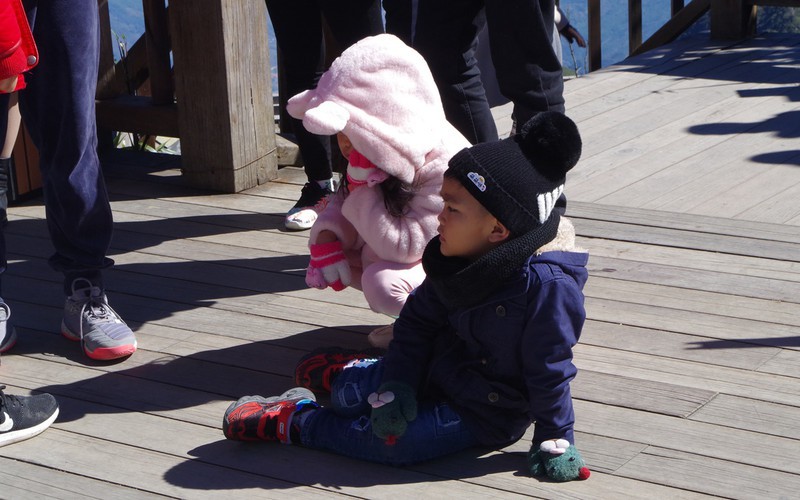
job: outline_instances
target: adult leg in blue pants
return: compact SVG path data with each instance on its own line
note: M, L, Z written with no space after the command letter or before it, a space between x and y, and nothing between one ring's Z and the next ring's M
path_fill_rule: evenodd
M106 255L111 239L113 221L108 197L96 150L95 96L99 56L99 20L96 0L25 0L24 5L39 49L40 63L26 76L27 88L20 93L20 112L39 152L47 223L55 252L49 261L54 269L64 274L65 308L61 334L72 340L80 341L84 352L93 359L108 360L128 356L136 350L136 340L132 331L107 304L101 271L114 263Z

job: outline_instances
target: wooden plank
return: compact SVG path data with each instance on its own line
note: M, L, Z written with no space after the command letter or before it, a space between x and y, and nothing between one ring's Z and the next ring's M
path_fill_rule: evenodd
M749 370L755 370L771 359L779 352L779 348L760 345L751 346L744 344L677 332L657 329L651 325L643 326L635 326L594 319L590 319L586 324L581 339L582 344L673 358L699 363ZM588 310L591 318L608 316L624 316L617 310L603 311L596 307ZM673 330L692 330L692 324L682 324L672 327ZM626 317L621 317L621 321L636 322L636 320ZM727 350L721 351L710 347Z
M800 461L800 448L796 439L768 435L744 429L723 427L701 422L578 400L574 404L577 417L576 426L580 431L639 442L694 455L699 463L710 458L786 473L782 478L783 486L796 485L797 475L797 465ZM794 419L800 418L800 407L793 410ZM761 449L769 449L772 453L753 453ZM775 461L774 456L781 456L781 460ZM776 488L782 484L777 481Z
M755 299L733 295L662 286L644 283L607 279L593 275L588 282L584 291L586 296L618 301L650 305L658 305L665 308L726 316L730 318L736 318L767 323L776 323L800 328L800 305L759 299Z
M595 219L625 223L645 225L653 225L659 227L733 236L746 236L753 239L760 239L800 243L800 231L793 227L782 224L772 224L742 220L734 220L726 218L643 209L569 200L568 209L568 216L572 218L589 219Z
M571 385L572 397L582 400L646 411L684 418L696 412L715 396L715 392L682 387L677 385L625 377L588 370L581 370Z
M677 488L728 498L761 500L767 496L771 498L793 498L796 494L797 474L774 471L769 467L755 467L740 464L730 460L720 460L699 450L680 452L664 447L650 447L646 452L639 455L629 462L620 470L619 474L645 481L652 481Z
M770 373L800 379L800 355L797 351L787 350L781 350L777 355L772 358L763 365L758 368L759 372ZM793 341L798 342L797 337Z
M800 431L797 426L798 408L790 406L782 405L760 400L720 394L713 399L689 417L692 420L716 424L721 426L745 429L764 434L785 437L800 440Z
M590 345L582 340L575 349L575 362L580 370L589 370L647 380L659 381L667 383L745 397L752 397L757 394L759 399L787 405L800 406L800 394L797 390L797 379L790 377L777 377L770 373L727 367L718 364L714 365L678 358L640 353L632 349L628 350L612 347L607 348Z
M758 352L765 356L771 356L775 354L770 348L780 348L795 349L800 348L794 340L800 332L800 327L721 316L641 304L617 303L613 300L586 298L588 315L595 320L687 334L706 338L686 339L683 349L726 349L747 348L751 352Z
M706 234L694 231L666 229L650 226L642 226L631 224L620 224L596 220L581 220L576 222L579 234L584 237L593 238L603 238L652 245L668 246L673 248L702 250L750 257L774 259L792 262L800 262L800 256L797 243L763 240L755 240L742 236L737 236Z
M726 293L733 293L739 296L798 303L796 282L778 282L774 280L733 274L723 274L696 269L681 273L673 266L666 266L627 260L595 256L590 262L590 272L595 275L619 279L713 292Z
M118 500L128 499L132 500L158 498L164 497L133 488L92 479L83 476L32 464L0 456L0 489L3 493L3 498L7 500L39 498Z
M733 274L765 278L780 281L796 282L800 277L797 263L778 260L716 253L707 251L641 244L631 242L578 237L577 242L590 251L590 263L593 256L632 260L643 263L651 263L668 266L675 266L679 261L681 269L696 269L706 271L712 271L722 274Z
M172 137L180 137L178 114L178 108L174 105L154 105L151 98L143 96L124 95L116 98L96 102L97 121L104 127L114 130Z

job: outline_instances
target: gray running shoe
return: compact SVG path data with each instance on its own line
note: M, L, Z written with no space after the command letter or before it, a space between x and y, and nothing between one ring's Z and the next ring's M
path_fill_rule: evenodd
M62 335L71 340L81 342L83 350L88 357L97 360L111 360L125 357L131 355L137 348L136 338L131 330L115 311L111 308L103 291L88 280L83 278L77 278L71 285L72 295L66 298L62 328Z
M12 348L16 342L17 338L16 332L14 326L10 323L11 311L9 306L0 298L0 353L6 352Z

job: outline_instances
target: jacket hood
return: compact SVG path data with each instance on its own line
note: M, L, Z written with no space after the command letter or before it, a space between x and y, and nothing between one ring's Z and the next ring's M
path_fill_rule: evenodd
M383 34L363 39L345 50L322 76L316 88L302 92L288 100L287 110L290 115L301 120L308 131L321 135L333 135L341 131L348 136L354 148L385 172L409 184L413 182L417 170L426 163L426 156L441 142L442 130L448 127L438 90L428 67L422 56L393 35Z

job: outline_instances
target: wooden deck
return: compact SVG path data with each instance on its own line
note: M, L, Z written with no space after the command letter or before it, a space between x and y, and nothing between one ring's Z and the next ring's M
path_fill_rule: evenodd
M229 494L258 498L515 498L798 498L800 482L800 178L800 37L772 36L724 46L693 38L566 84L567 111L579 124L585 140L584 158L568 180L569 212L591 257L587 299L588 321L575 357L580 372L574 384L578 445L594 473L588 481L556 485L524 476L524 456L529 439L490 455L464 454L398 470L296 447L225 442L219 427L228 403L244 394L278 394L291 385L293 363L308 350L324 345L364 346L368 330L389 320L370 311L359 293L307 290L302 275L307 262L306 234L281 231L282 216L298 194L302 174L283 168L280 181L235 195L215 195L184 188L172 158L153 155L146 160L121 154L105 159L117 226L111 253L118 265L107 277L111 302L137 332L141 349L128 360L112 365L91 362L57 334L61 311L60 278L46 266L51 250L40 199L12 208L7 233L10 265L3 288L21 334L17 349L2 358L0 380L11 394L45 390L57 396L62 413L53 427L35 439L0 449L0 498L221 498ZM508 107L495 109L500 129L509 128Z

